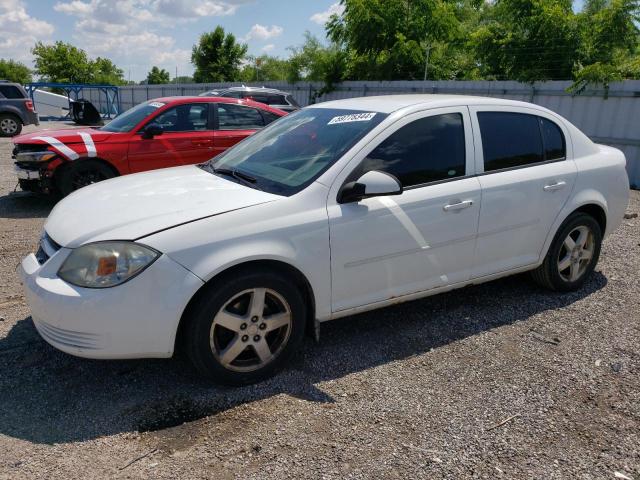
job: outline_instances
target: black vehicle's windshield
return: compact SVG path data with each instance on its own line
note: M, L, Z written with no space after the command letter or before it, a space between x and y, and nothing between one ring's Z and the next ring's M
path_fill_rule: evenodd
M298 111L280 119L208 162L202 167L212 172L216 169L220 169L220 173L229 176L230 171L253 180L252 184L257 188L276 194L289 196L303 189L312 182L354 144L383 120L387 114L354 110L319 108L312 108Z
M99 129L100 130L110 132L129 132L149 115L161 107L165 105L165 103L154 101L149 101L140 104L128 110L111 121Z

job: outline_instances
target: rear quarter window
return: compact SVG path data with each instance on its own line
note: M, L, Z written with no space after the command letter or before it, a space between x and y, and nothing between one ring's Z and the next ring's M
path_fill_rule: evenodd
M9 99L18 99L25 98L25 96L20 89L15 86L11 85L0 85L0 96Z

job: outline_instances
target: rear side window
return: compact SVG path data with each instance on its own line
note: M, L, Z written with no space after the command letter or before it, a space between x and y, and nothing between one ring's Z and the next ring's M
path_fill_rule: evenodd
M24 94L16 86L8 85L0 85L0 95L8 99L18 99L25 98Z
M411 186L463 176L465 172L465 141L462 115L458 113L451 113L422 118L408 124L393 133L369 154L364 160L357 172L358 176L372 170L384 171L397 177L405 188Z
M284 96L285 95L269 95L267 98L267 104L272 105L287 105L287 102Z
M220 103L218 106L218 124L220 130L242 130L259 129L263 127L265 123L261 114L257 109L234 104L226 104Z
M509 112L479 112L478 117L482 139L485 172L527 165L542 162L544 158L543 151L543 146L538 117L533 115Z
M543 135L545 160L560 160L566 158L566 147L564 135L559 127L553 122L545 118L539 117L541 130Z
M300 106L297 102L293 97L292 95L288 95L287 94L286 99L290 105L296 107L296 108L300 108Z

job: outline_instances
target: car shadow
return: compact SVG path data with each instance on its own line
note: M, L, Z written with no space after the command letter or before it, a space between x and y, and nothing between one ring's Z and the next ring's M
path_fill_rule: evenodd
M594 273L581 291L562 294L539 289L522 276L512 277L323 324L319 344L309 338L287 368L275 377L259 384L235 388L213 385L203 380L182 360L97 361L76 358L53 349L38 336L30 318L19 321L0 342L0 434L44 444L75 442L128 431L157 431L209 416L239 405L283 393L315 402L334 402L332 398L315 385L323 382L430 351L459 340L527 319L544 311L565 307L603 288L608 282L601 273Z
M46 218L55 205L56 200L53 196L42 194L38 194L17 190L4 195L0 196L0 218L22 219L33 218Z

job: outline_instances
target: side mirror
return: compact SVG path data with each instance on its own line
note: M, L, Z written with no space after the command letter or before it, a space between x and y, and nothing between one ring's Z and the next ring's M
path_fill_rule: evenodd
M399 195L403 193L403 187L396 177L388 173L374 170L363 174L357 181L346 183L341 189L338 196L339 203L343 203L356 202L362 199L378 196Z
M142 138L145 139L151 139L155 136L161 135L163 133L163 129L160 125L153 123L145 127L143 131L142 132Z

